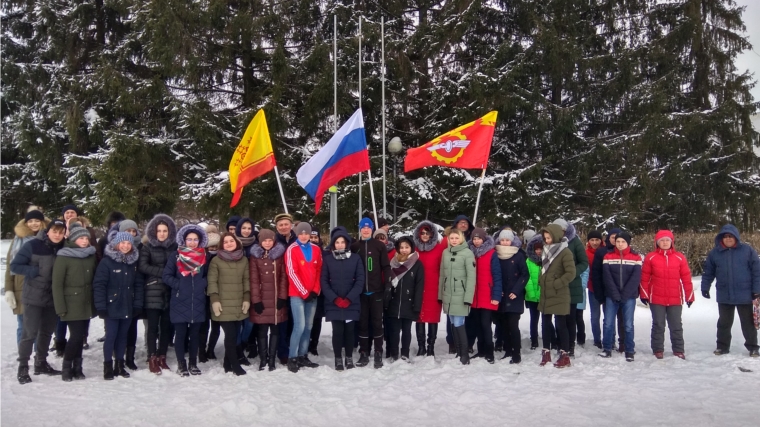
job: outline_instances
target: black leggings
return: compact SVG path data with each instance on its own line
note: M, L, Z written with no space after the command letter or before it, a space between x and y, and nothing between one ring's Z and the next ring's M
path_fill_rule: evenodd
M189 337L189 358L190 364L195 364L197 360L199 339L199 331L202 323L174 323L176 336L175 343L175 353L178 361L185 360L184 354L185 352L185 339Z
M164 310L154 309L145 310L148 322L147 339L147 344L148 356L166 356L170 339L171 325L168 308Z
M504 341L503 343L506 354L511 354L511 356L519 359L521 347L521 339L519 326L519 322L521 315L520 313L500 313L501 319L501 327L504 337Z
M76 359L81 359L82 357L83 344L86 336L90 320L78 320L76 321L67 321L69 332L69 339L64 351L64 360L70 361Z
M220 336L220 323L222 322L211 320L211 328L208 340L207 349L212 352L215 348Z
M222 322L217 322L224 333L224 342L225 356L224 356L228 363L233 364L238 362L237 346L238 334L241 322L239 321L220 321Z
M576 326L577 319L576 321L577 311L577 304L570 304L570 314L566 318L566 322L568 333L568 342L574 344L576 340L577 332Z
M399 346L400 334L401 336L401 354L408 357L411 340L411 327L414 320L411 319L387 318L389 328L388 335L388 348L392 357L397 358L399 355Z
M345 357L348 358L352 357L355 343L354 341L355 335L355 321L348 322L342 321L331 321L333 332L332 341L334 356L338 358L342 357L342 350L345 349Z
M257 339L267 339L269 334L273 336L279 336L279 329L278 325L272 324L257 324Z
M528 308L530 315L530 334L531 344L537 346L538 340L538 324L541 317L541 314L538 309L538 302L530 302L526 301L526 307Z
M127 348L136 347L137 336L138 322L138 318L132 316L131 321L127 335Z
M465 322L471 322L471 328L473 328L473 332L477 338L478 346L478 353L485 354L491 354L493 351L493 342L492 319L494 311L482 308L473 308ZM474 339L468 341L474 343ZM468 337L470 336L470 332L468 330ZM500 313L501 316L507 313Z
M585 344L586 336L585 329L584 314L584 310L580 309L577 309L575 318L576 320L576 331L577 329L576 341L581 345Z
M567 327L567 315L555 315L556 331L558 336L560 349L566 352L569 352L569 333ZM542 314L542 331L543 347L546 351L551 348L552 338L554 334L555 327L552 323L552 314Z

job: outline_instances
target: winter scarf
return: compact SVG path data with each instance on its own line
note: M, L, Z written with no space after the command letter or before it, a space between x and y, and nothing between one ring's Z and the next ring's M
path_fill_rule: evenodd
M255 242L257 238L253 233L251 236L247 237L237 236L237 237L241 242L243 246L243 247L247 247L252 246Z
M498 245L495 247L498 259L504 260L509 259L518 252L521 248L514 246L508 246Z
M560 243L547 245L544 246L542 256L542 274L545 274L551 264L560 252L564 249L568 247L567 239L563 237L562 241Z
M182 276L195 275L199 273L206 259L206 252L204 248L190 248L186 246L179 246L178 251L177 266Z
M333 250L332 252L333 256L336 260L340 260L349 259L351 255L351 254L350 250L343 249L345 250Z
M93 246L89 246L84 248L76 247L64 247L58 251L57 256L60 256L74 258L86 258L96 253L96 248Z
M399 282L403 277L412 267L419 259L419 255L417 252L413 252L404 262L398 262L398 255L394 257L390 260L390 264L392 273L392 282L394 289Z
M243 258L244 254L243 249L237 249L233 251L227 251L222 249L222 250L217 251L217 256L222 260L228 262L234 262L238 261Z
M130 252L126 254L124 254L111 246L112 245L107 245L104 251L104 255L107 256L117 262L124 263L128 265L134 264L139 258L139 253L134 246Z

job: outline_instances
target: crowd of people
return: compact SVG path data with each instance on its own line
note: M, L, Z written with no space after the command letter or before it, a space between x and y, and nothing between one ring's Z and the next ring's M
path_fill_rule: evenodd
M494 364L496 351L511 364L522 363L520 319L527 307L530 318L530 350L541 348L540 366L549 365L556 350L556 368L570 368L577 346L586 346L585 307L589 307L592 339L601 357L610 358L616 350L632 363L636 352L633 318L638 299L652 314L651 348L654 358L665 358L664 332L668 326L673 357L686 358L681 318L683 305L690 307L695 301L691 273L685 256L676 250L674 233L665 229L657 232L652 251L642 256L631 248L631 235L624 230L588 231L584 245L572 224L560 218L536 231L528 229L520 233L506 225L489 234L462 214L445 228L425 219L409 234L390 239L388 221L362 218L355 238L345 227L337 226L323 239L318 229L282 213L273 218L274 230L262 228L251 218L232 216L221 230L212 225L187 224L179 227L169 215L157 214L141 232L136 222L115 211L107 219L108 232L99 241L90 223L75 205L66 205L59 218L50 220L34 205L17 224L8 255L4 298L17 316L18 382L30 383L29 360L34 351L33 374L60 375L64 381L83 380L82 351L88 348L89 323L95 316L104 320L103 379L128 378L137 367L135 358L139 318L144 323L148 370L156 375L170 369L166 354L173 345L178 376L201 375L198 364L218 359L214 350L223 331L223 370L243 376L251 358L259 357L258 370L275 370L279 362L292 372L319 366L308 357L316 354L323 318L332 324L332 348L336 371L411 359L413 324L417 342L416 357L433 357L442 312L446 314L448 352L465 365L478 356ZM734 316L737 311L748 352L758 358L757 331L753 321L753 300L760 299L760 260L755 249L742 241L736 226L723 226L706 260L700 289L706 299L715 281L719 311L716 355L729 354ZM56 353L62 357L62 370L56 370L47 360L54 333Z

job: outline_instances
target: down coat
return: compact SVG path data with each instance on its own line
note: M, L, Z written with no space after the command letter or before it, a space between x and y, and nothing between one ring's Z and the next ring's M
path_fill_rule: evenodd
M337 237L343 237L350 243L350 237L342 229L333 233L329 251L325 251L324 262L321 272L321 286L324 297L324 308L326 321L359 321L361 309L360 296L363 291L365 280L364 265L360 257L353 252L345 259L336 259L332 252ZM334 302L337 297L346 298L351 302L348 308L339 308Z
M57 255L53 270L52 290L56 312L63 321L89 320L95 316L95 309L93 295L93 280L97 263L96 246L89 246L85 248L80 248L74 244L67 242Z
M525 253L516 246L517 252L510 255L505 252L506 246L496 245L496 252L493 256L491 267L493 278L495 284L494 289L498 289L498 295L494 295L496 300L500 301L498 308L498 312L519 313L524 313L526 285L530 277ZM513 293L517 297L510 300L509 295Z
M564 234L568 242L568 249L572 252L576 273L574 278L569 285L571 300L572 304L584 303L584 294L581 276L589 267L589 260L586 254L585 247L577 235L575 228L573 224L568 223L567 229Z
M571 302L569 285L575 276L575 263L571 251L567 248L563 248L555 258L546 270L539 278L540 295L539 302L539 309L543 314L564 315L569 315ZM567 241L563 236L564 235L560 226L555 224L550 224L539 232L542 236L544 232L548 232L552 237L553 244L560 244ZM545 252L548 250L548 245L543 247Z
M7 256L6 261L5 277L4 288L6 292L13 292L17 303L16 308L12 310L14 315L19 315L23 314L22 292L23 291L24 275L12 274L10 265L12 260L25 243L35 238L35 233L27 226L25 221L21 219L14 228L15 236L10 245ZM42 229L46 228L49 222L46 219L42 224Z
M251 246L249 262L250 278L250 295L252 304L263 303L264 307L262 314L258 314L251 308L250 313L250 320L257 324L277 324L288 320L287 304L277 311L277 300L288 301L288 279L285 268L284 255L287 248L281 243L277 242L268 253L258 244Z
M168 309L170 290L163 282L163 272L168 260L177 252L178 247L176 241L177 231L175 222L168 216L164 214L158 214L146 225L145 232L149 242L141 247L139 253L138 270L146 276L144 308L161 310ZM160 222L167 223L168 237L163 241L157 240L157 228Z
M669 230L661 230L656 234L655 241L656 249L645 256L642 268L640 290L640 298L648 300L652 304L667 306L681 305L685 302L694 302L694 295L691 274L686 257L681 253L675 250L674 236ZM663 250L657 247L657 241L668 236L673 243L671 249Z
M446 243L442 242L442 236L438 233L436 225L429 221L422 221L417 226L414 231L412 236L415 248L419 255L418 262L422 265L424 272L425 284L423 294L422 308L420 312L419 322L426 323L439 323L442 309L442 305L439 301L438 297L439 287L440 269L443 251L446 249ZM426 226L430 228L432 235L430 240L424 244L420 238L420 234L421 228Z
M539 280L541 273L541 267L542 265L541 256L535 254L535 244L539 242L543 242L543 238L541 234L537 234L528 241L526 249L527 251L527 259L526 263L529 273L529 279L525 288L525 301L538 303L540 298L540 293Z
M606 297L614 301L622 301L630 299L636 299L639 295L639 288L641 283L642 263L641 256L629 247L621 251L616 248L605 255L603 259L604 287Z
M497 310L499 306L491 304L491 300L500 301L502 294L501 283L496 281L492 273L492 260L496 259L494 239L488 235L480 247L475 247L471 240L469 243L469 249L473 252L476 262L476 279L475 294L471 308L481 308L491 310Z
M206 310L208 305L206 297L208 265L204 264L198 274L183 276L177 266L178 252L175 252L168 260L163 272L162 279L171 289L170 306L170 319L172 323L198 323L206 320ZM208 243L208 238L204 229L197 225L189 224L182 227L178 232L176 242L178 246L185 246L185 236L192 231L199 236L199 247L206 248Z
M716 280L717 302L731 305L752 304L753 294L760 294L760 260L756 251L749 245L741 241L738 229L734 226L729 224L724 226L715 238L715 246L708 255L704 265L704 271L702 276L701 287L702 291L709 291L712 285L713 280ZM722 245L722 236L727 233L732 234L736 239L736 244L732 249Z
M93 281L93 295L96 311L107 311L109 319L121 319L132 318L135 309L141 309L144 302L144 275L138 271L137 264L139 256L137 250L133 247L132 251L124 255L109 244L104 248L104 257L98 265Z
M465 243L456 246L447 248L443 253L440 271L438 298L442 301L444 312L454 316L467 316L474 298L476 278L475 261L474 255Z
M221 316L216 316L212 309L210 313L212 320L223 322L244 320L249 314L242 311L242 305L244 301L250 301L249 261L244 255L239 261L226 261L215 255L211 260L208 267L208 286L207 291L211 303L220 302L222 307Z
M37 237L24 244L11 262L11 274L24 276L24 282L21 301L25 304L40 307L54 307L52 292L52 272L57 252L63 245L63 241L57 244L51 242L46 233L40 233Z

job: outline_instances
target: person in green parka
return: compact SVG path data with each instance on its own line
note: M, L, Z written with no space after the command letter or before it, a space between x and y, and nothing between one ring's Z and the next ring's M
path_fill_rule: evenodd
M53 267L52 278L52 292L56 314L60 317L61 321L67 322L70 337L64 352L62 367L62 381L70 382L74 379L81 380L85 379L82 369L82 350L89 326L90 319L94 317L95 312L92 283L97 262L96 257L96 248L90 244L90 232L76 222L71 224L69 231L69 236L63 248L59 250Z
M535 350L539 346L538 339L538 325L541 315L538 307L540 296L539 280L541 272L541 268L542 264L541 260L543 248L543 236L539 235L534 235L528 242L526 247L527 255L526 263L529 271L529 279L525 289L525 304L530 314L530 330L531 350Z
M567 324L569 336L569 356L574 358L574 352L577 334L577 304L584 303L584 293L583 282L581 277L585 271L589 269L589 261L585 251L585 246L577 235L575 227L563 219L557 219L552 223L560 226L568 243L568 248L572 254L575 267L575 278L569 283L570 295L570 312L567 319Z
M559 340L560 352L560 357L554 367L562 368L570 366L569 352L569 332L567 328L567 317L570 313L570 303L571 299L569 285L575 276L575 266L572 254L568 247L568 243L560 226L556 224L551 224L540 231L545 241L542 256L542 270L539 279L540 294L539 301L539 309L543 315L542 320L542 334L543 346L541 366L551 361L551 342L554 335L554 328L552 324L552 314L556 323L556 332Z
M449 246L443 252L440 271L438 299L443 305L444 312L448 314L453 328L453 336L455 345L462 364L469 364L468 342L464 324L474 297L476 281L475 259L474 255L465 243L465 238L463 232L457 229L452 229L448 237Z

